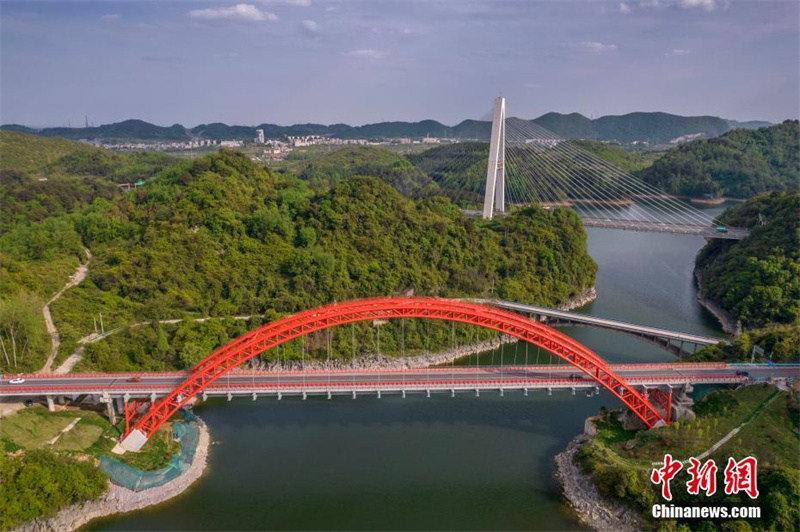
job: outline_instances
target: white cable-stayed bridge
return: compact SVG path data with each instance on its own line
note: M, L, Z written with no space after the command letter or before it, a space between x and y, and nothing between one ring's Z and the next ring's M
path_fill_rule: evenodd
M575 211L587 227L695 235L708 238L741 239L748 235L748 229L728 226L689 204L664 192L564 138L530 121L506 117L505 98L495 99L482 211L464 209L465 214L489 218L506 213L509 208L536 203L546 208L567 207ZM463 161L453 160L453 168L463 165Z

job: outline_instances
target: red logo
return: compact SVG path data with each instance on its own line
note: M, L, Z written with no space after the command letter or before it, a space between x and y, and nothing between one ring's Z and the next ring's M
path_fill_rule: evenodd
M662 484L662 496L665 500L670 501L672 500L672 496L669 483L682 468L683 467L681 463L674 460L670 454L666 454L664 460L664 466L658 469L654 469L651 474L651 481L655 484Z
M751 456L749 456L738 462L733 458L728 458L728 463L724 471L725 493L729 495L738 493L743 491L752 499L758 498L757 479L757 459Z
M752 499L756 499L759 494L757 486L757 458L749 456L738 461L730 457L724 471L724 492L728 495L744 492ZM703 490L708 497L714 495L717 490L717 476L718 468L714 460L710 459L701 465L701 461L693 457L688 459L689 465L687 472L690 478L686 483L688 494L697 495ZM650 476L651 482L656 485L661 484L661 493L663 498L668 501L672 500L670 482L683 467L682 463L673 459L670 454L666 454L662 467L653 469Z
M718 469L713 459L706 461L700 468L700 461L693 457L689 459L690 465L686 472L690 475L690 479L687 483L687 493L694 495L698 495L700 490L706 491L706 496L712 496L717 490L716 476Z

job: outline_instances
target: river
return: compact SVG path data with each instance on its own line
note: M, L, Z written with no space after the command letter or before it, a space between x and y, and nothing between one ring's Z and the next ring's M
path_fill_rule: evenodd
M538 391L525 398L521 393L466 395L457 396L360 398L259 400L210 400L196 410L208 425L214 440L205 477L185 494L161 506L92 523L89 530L319 530L487 530L573 530L581 527L562 499L553 476L553 458L583 427L585 419L603 406L619 406L606 392L591 398L562 391L549 396ZM595 315L701 334L722 335L713 317L698 304L691 276L694 257L705 241L694 236L588 229L590 253L598 264L597 300L580 310ZM563 330L612 362L669 361L673 357L659 348L623 335L587 328L568 328ZM524 347L510 344L502 348L505 361L524 357ZM500 353L484 353L480 360L499 362ZM718 205L705 211L715 214L723 209Z

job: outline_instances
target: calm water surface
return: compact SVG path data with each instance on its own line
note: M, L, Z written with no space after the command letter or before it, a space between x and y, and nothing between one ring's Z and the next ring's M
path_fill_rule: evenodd
M581 527L561 500L553 474L553 458L583 427L584 419L601 408L619 406L606 392L592 398L561 391L548 396L544 393L469 396L408 397L311 399L210 401L197 409L210 428L214 441L206 474L190 491L160 507L93 523L90 530L227 530L234 529L313 530L318 529L351 530L399 529L408 530L573 530ZM598 300L581 310L595 315L702 334L720 335L718 324L697 303L691 275L694 256L704 243L700 237L589 229L589 251L599 265L597 280ZM672 356L655 347L623 335L591 329L571 328L563 330L613 362L670 361ZM505 360L524 356L524 347L507 345L503 353ZM480 359L499 361L499 353L487 353Z

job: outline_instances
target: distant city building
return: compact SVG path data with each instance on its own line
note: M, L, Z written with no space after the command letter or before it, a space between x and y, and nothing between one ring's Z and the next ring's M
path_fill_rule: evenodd
M243 145L243 141L239 140L224 140L219 142L220 147L226 147L231 148L242 147Z
M265 144L265 137L264 130L262 129L256 129L257 137L256 141L261 144Z

